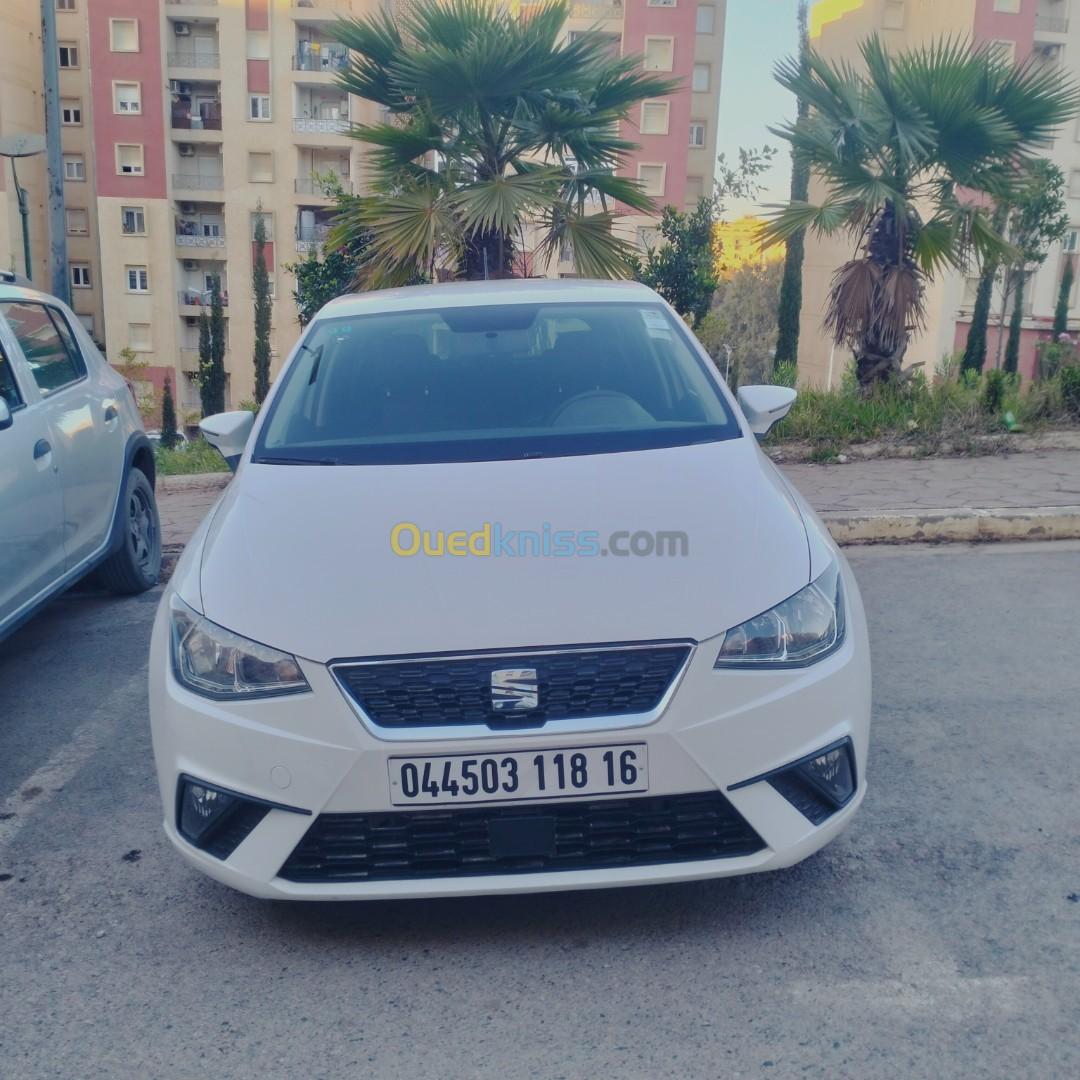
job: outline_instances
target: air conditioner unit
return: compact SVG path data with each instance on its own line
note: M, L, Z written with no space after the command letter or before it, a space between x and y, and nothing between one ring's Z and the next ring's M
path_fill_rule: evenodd
M195 155L195 145L188 143L178 143L178 152L181 157L190 157Z
M184 316L185 324L190 327L198 326L199 322L199 318L195 316Z
M191 32L191 27L188 23L178 21L174 23L174 32L176 36L190 36Z
M183 267L185 271L196 271L199 265L197 261L193 259L183 259Z
M185 201L180 203L180 209L182 213L190 214L196 212L196 204Z

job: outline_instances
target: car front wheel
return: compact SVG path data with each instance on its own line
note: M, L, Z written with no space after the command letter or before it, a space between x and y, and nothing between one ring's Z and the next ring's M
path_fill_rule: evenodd
M143 472L134 468L129 472L123 497L121 522L122 542L118 550L105 561L100 570L101 580L110 591L120 594L132 594L146 591L158 582L161 566L161 528L153 488Z

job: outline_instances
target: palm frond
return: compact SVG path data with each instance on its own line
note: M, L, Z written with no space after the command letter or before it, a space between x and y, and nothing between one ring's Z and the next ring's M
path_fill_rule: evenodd
M456 213L465 232L487 233L491 232L512 233L523 216L549 206L557 200L557 186L553 182L562 178L563 170L551 167L486 179L458 187L448 198L449 204Z

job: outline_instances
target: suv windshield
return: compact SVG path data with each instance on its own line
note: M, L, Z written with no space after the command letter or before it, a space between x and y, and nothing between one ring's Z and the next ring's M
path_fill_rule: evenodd
M739 437L740 430L682 326L662 306L619 303L551 303L448 308L346 317L319 322L312 328L274 398L252 458L259 463L305 464L426 463L590 454L676 446Z

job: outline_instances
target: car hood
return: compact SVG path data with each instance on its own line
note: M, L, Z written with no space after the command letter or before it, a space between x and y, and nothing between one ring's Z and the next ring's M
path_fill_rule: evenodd
M245 464L224 497L204 539L199 586L205 616L238 633L317 662L350 657L665 639L705 640L792 595L809 581L808 543L802 516L779 476L751 439L741 438L706 445L614 454L530 460L394 466L301 466ZM557 543L556 531L585 531L584 543L608 550L614 533L685 532L687 554L645 555L510 556L506 535L525 530ZM477 533L491 525L492 555L400 556L391 548L391 531L402 522L430 531ZM614 545L624 550L630 541L623 535Z

